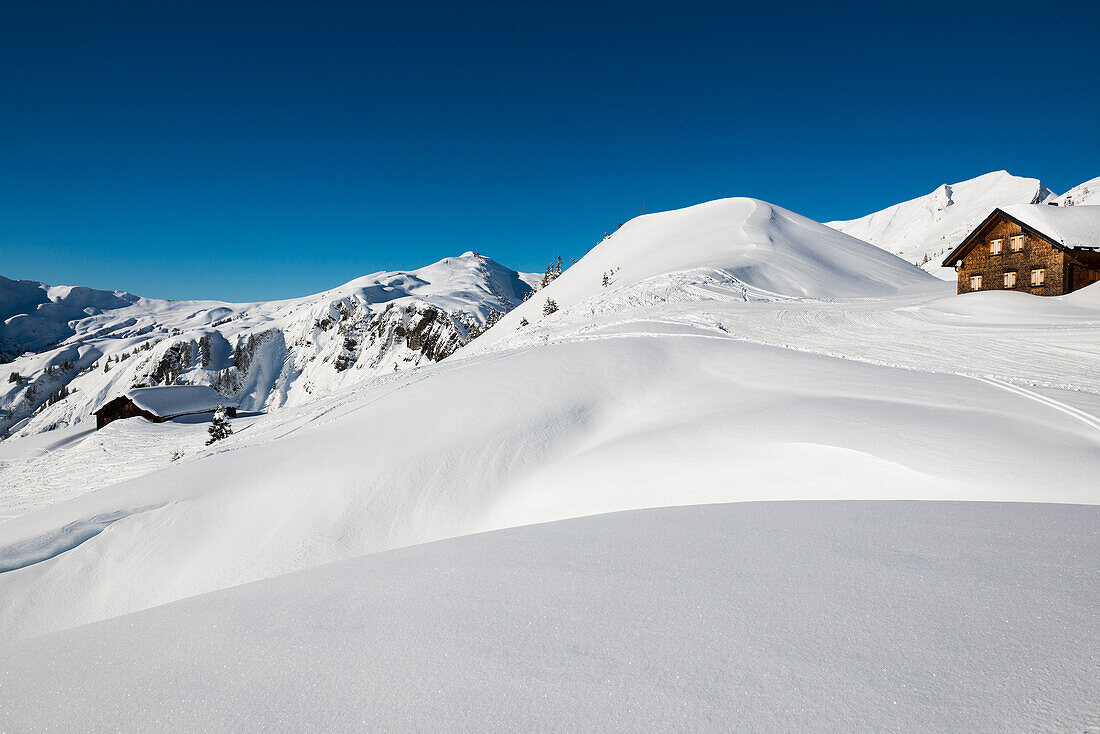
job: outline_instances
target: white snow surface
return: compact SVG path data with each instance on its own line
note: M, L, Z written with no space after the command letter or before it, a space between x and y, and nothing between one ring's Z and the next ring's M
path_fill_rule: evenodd
M1002 211L1048 236L1067 247L1074 248L1100 248L1100 205L1076 205L1069 207L1058 207L1046 205L1011 205L1001 207Z
M856 297L891 294L926 281L923 273L857 239L839 234L822 224L767 202L746 198L727 198L677 210L640 216L628 222L571 269L576 283L585 276L593 276L594 282L584 286L599 285L602 272L617 269L612 279L619 287L671 272L698 269L720 269L751 287L787 296L807 296L817 298ZM570 303L575 294L559 286L554 293L564 303Z
M1100 288L1094 286L1060 299L996 293L945 298L951 287L878 249L757 201L742 199L634 220L482 336L442 363L374 377L296 406L249 419L230 439L201 448L202 423L172 425L172 442L188 442L184 458L170 463L171 444L136 437L132 426L117 429L140 472L120 483L94 463L116 461L101 449L110 436L78 437L50 452L51 479L40 483L28 466L41 466L43 447L19 454L20 438L0 454L0 479L20 486L0 536L0 625L16 640L343 558L487 530L627 509L742 500L851 499L941 499L1095 503L1100 469ZM857 288L852 269L865 251L872 297L840 298L826 288ZM820 289L827 297L781 295L758 284L789 291ZM814 253L839 267L814 271L804 261ZM619 260L625 263L607 288L599 276ZM551 296L560 310L543 318L540 303Z
M732 285L777 297L847 298L890 295L909 290L934 287L935 281L919 269L867 243L775 205L749 198L728 198L672 211L643 215L628 222L569 269L566 277L559 278L506 316L500 329L492 329L469 348L482 350L510 334L525 318L530 324L539 319L548 299L564 308L606 292L616 294L681 271L712 272ZM610 276L609 286L602 286L604 273Z
M1069 505L914 502L766 502L670 508L604 515L459 538L341 562L0 648L0 721L13 731L599 731L1092 732L1098 722L1100 675L1096 599L1100 596L1098 508Z
M1037 179L1014 176L1005 171L996 171L958 183L942 185L929 194L888 207L880 211L852 220L827 222L829 226L885 249L912 263L922 264L927 271L944 280L956 281L955 271L940 265L945 256L996 208L1014 204L1043 203L1054 199L1054 194Z
M1060 206L1091 205L1100 205L1100 176L1080 184L1055 199Z
M233 402L208 386L200 385L175 385L133 389L127 392L126 397L130 398L136 406L159 417L170 417L205 411L212 411L221 406L230 406Z
M994 291L952 296L953 288L882 250L762 201L732 199L633 220L487 332L442 362L373 372L267 413L233 419L234 435L207 448L203 421L118 421L95 433L78 425L0 443L0 708L28 726L81 727L80 712L109 728L140 728L155 718L175 729L211 726L273 728L419 728L437 720L460 729L561 716L564 728L681 728L828 729L999 730L1093 726L1096 646L1096 510L1100 487L1100 284L1057 299ZM759 509L710 507L525 526L628 510L764 500ZM994 504L805 503L800 500L978 500ZM134 662L115 688L91 666L116 659ZM385 551L510 527L514 530L378 555ZM84 695L105 702L89 714ZM32 688L43 703L21 703Z
M24 280L16 281L0 276L0 356L14 357L24 350L37 350L75 334L69 323L108 311L125 308L138 301L138 297L121 291L105 291L73 286L48 286L42 283Z

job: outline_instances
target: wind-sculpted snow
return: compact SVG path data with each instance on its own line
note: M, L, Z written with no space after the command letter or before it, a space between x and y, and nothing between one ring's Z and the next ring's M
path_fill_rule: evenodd
M366 553L491 529L619 510L691 503L786 499L945 499L1097 503L1100 462L1100 424L1083 418L1100 415L1099 311L1054 313L1052 321L1000 328L943 312L936 292L877 299L815 301L770 296L713 278L673 287L651 280L577 304L521 329L496 348L378 379L305 405L234 422L243 430L212 448L203 447L204 425L157 426L177 438L126 446L144 456L160 451L161 470L0 523L4 545L33 541L81 519L163 503L48 561L0 576L0 623L13 638L48 632L237 584ZM79 442L53 454L54 465L82 457L72 477L92 471ZM170 464L168 450L187 441L185 458ZM679 300L660 300L670 289Z
M327 292L304 298L266 303L232 304L210 301L166 301L14 281L0 281L0 304L23 315L12 316L4 328L24 333L34 323L42 335L25 346L38 348L59 340L61 345L37 354L24 353L0 370L0 434L27 435L78 424L104 403L136 387L181 384L210 385L249 411L299 404L379 372L400 370L444 358L466 342L493 315L509 311L531 291L532 275L521 275L472 252L405 273L374 273Z
M732 731L1090 732L1096 730L1099 643L1096 631L1100 510L1091 506L995 503L771 502L672 508L605 515L483 534L364 557L160 607L142 613L0 647L0 721L14 731L314 731Z
M761 202L737 199L634 220L480 337L445 361L349 382L278 411L236 419L234 436L207 448L203 423L148 425L138 419L21 452L21 438L0 447L0 486L20 486L0 528L0 547L39 543L74 523L124 512L125 518L65 553L0 575L0 626L15 640L333 561L468 533L613 511L683 504L782 499L933 499L1097 503L1100 462L1100 306L1097 285L1059 299L984 293L945 299L951 288L881 250ZM272 366L284 343L271 339L241 358ZM348 330L334 355L352 354L361 332ZM417 316L417 338L431 339L432 320ZM544 317L544 301L553 298L560 308ZM50 475L38 481L31 466Z
M116 311L130 306L138 301L138 297L119 291L102 291L79 287L56 286L52 287L33 281L14 281L0 276L0 363L13 359L26 350L35 351L67 339L77 333L71 323L105 311Z
M562 309L606 292L615 294L643 282L675 273L720 272L728 283L780 297L844 298L894 295L900 291L934 287L936 282L921 270L876 247L777 206L754 199L734 198L633 218L535 296L508 314L497 327L476 343L478 349L494 344L514 331L524 319L530 324L539 319L548 299Z
M78 520L53 532L14 544L0 549L0 574L23 568L48 560L73 549L104 531L107 527L133 513L121 511L82 520Z

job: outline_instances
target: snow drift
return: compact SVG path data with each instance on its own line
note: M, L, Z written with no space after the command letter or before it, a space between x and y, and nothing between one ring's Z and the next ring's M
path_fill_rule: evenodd
M266 415L238 419L233 437L204 448L202 425L164 424L141 437L122 420L93 435L66 434L64 446L48 446L50 468L97 492L56 497L43 485L0 530L0 625L17 640L341 559L476 532L627 509L748 500L849 499L946 499L1094 503L1100 456L1098 321L1089 307L1028 328L976 329L962 316L929 317L921 308L949 288L889 253L762 201L732 199L633 220L453 358L405 371L384 370ZM93 458L122 439L145 474L105 488ZM184 458L170 463L168 438L190 441ZM558 301L559 311L542 316L547 299ZM15 472L22 459L0 451Z
M673 312L649 310L586 339L487 352L379 379L302 406L263 416L230 438L169 465L165 443L159 471L8 520L0 526L0 558L52 542L58 530L104 516L121 518L73 549L0 574L0 624L14 640L344 558L478 531L618 510L694 503L773 499L986 499L1090 503L1097 501L1095 478L1100 471L1100 427L1032 393L950 373L926 372L927 335L916 337L909 367L899 368L749 343L720 330L693 326ZM895 330L856 327L847 339L826 335L835 350L869 342L892 348ZM749 304L744 317L756 322L772 304ZM738 305L732 300L721 320L733 332ZM722 313L720 302L703 302L691 309ZM786 343L801 341L799 329L786 326ZM809 336L823 332L821 323L811 316ZM1003 374L998 367L976 367L986 374ZM780 302L785 314L798 304Z
M896 258L857 239L839 233L819 223L769 203L746 197L718 200L678 210L644 215L629 221L568 271L570 288L555 280L553 294L566 305L584 293L599 293L602 273L614 271L612 281L619 287L671 272L701 269L722 270L750 287L780 295L821 298L882 296L925 282L924 274Z
M1100 512L1095 507L985 503L814 503L716 505L623 513L477 535L343 562L4 647L0 652L0 720L15 730L455 731L632 730L1086 732L1095 724L1098 641L1094 632Z
M773 204L749 198L728 198L668 212L649 214L630 220L534 297L511 312L500 325L471 347L478 350L497 343L525 320L532 323L540 318L548 300L553 300L558 308L566 308L604 294L621 292L647 280L696 271L715 274L725 285L770 297L859 298L889 295L907 290L931 287L935 281L917 268L876 247Z

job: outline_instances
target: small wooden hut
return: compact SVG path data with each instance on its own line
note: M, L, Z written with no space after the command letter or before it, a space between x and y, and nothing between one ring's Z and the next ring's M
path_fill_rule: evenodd
M112 399L95 411L97 430L116 420L134 417L142 417L153 422L162 422L182 416L215 412L219 406L224 407L229 416L236 416L236 407L231 400L205 385L175 385L132 389L124 395Z

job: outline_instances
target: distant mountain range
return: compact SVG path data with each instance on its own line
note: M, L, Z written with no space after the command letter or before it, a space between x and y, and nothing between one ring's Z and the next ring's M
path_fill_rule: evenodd
M257 410L297 404L361 379L370 372L399 370L443 359L529 295L541 276L519 273L478 254L469 252L410 272L378 272L310 297L270 302L237 304L214 301L174 301L143 298L120 291L103 291L0 278L0 362L0 433L36 433L82 420L104 402L134 387L170 384L208 384L239 401L246 410Z

